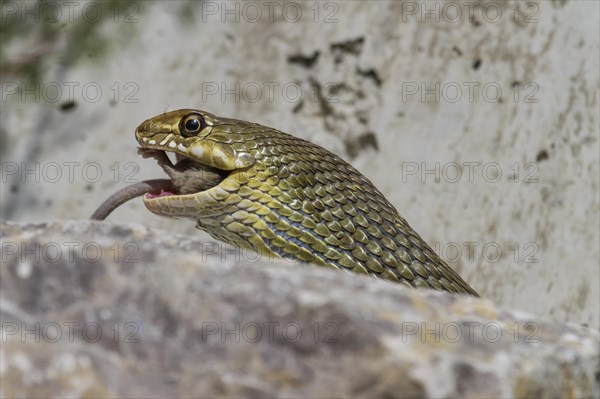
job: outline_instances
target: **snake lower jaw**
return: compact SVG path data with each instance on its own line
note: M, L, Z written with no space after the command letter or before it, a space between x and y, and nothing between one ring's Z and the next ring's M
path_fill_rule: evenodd
M150 194L143 195L143 203L149 211L158 215L176 218L187 218L195 220L201 216L211 212L211 209L218 208L218 204L225 200L231 193L223 188L222 185L227 184L234 177L228 176L219 184L206 190L188 194L181 194L166 192L158 195Z
M229 178L233 171L221 170L198 163L175 152L176 164L172 163L167 154L168 150L141 147L137 151L145 158L153 158L171 179L165 181L165 185L158 187L144 195L143 200L146 207L153 213L164 216L177 217L188 217L193 218L198 209L214 205L214 198L221 198L221 194L226 192L219 186Z

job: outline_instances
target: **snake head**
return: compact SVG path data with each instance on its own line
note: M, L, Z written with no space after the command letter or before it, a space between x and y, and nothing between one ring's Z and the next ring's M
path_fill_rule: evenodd
M232 119L219 118L207 112L190 109L183 109L166 113L147 120L138 126L135 133L136 139L142 148L160 150L174 153L182 157L212 168L229 171L248 167L254 163L254 159L248 152L253 146L249 145L247 134L244 134L244 126L249 124Z
M145 121L136 128L135 134L142 156L155 158L171 179L169 186L147 194L144 198L144 203L149 210L163 216L196 218L202 210L225 198L230 193L226 190L236 189L245 181L244 172L255 163L254 155L257 146L250 128L257 125L228 118L219 118L210 113L192 109L183 109L162 114ZM165 153L174 153L177 163L173 165Z

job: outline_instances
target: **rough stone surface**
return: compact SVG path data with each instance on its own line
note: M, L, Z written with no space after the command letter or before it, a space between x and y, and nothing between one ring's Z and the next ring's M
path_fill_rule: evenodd
M63 36L100 23L80 21L85 2L78 3L75 22L64 21L57 38L34 47L27 41L2 48L8 60L19 60L49 46L52 51L34 60L42 65L38 101L31 95L14 94L3 99L1 125L3 166L16 165L17 173L3 169L2 212L4 220L30 221L87 218L106 197L131 182L164 176L155 163L137 156L133 132L139 123L166 110L195 107L221 115L259 122L313 140L344 157L371 179L424 239L433 245L482 296L502 306L519 308L558 321L570 321L600 328L599 167L599 3L594 1L387 1L295 2L284 11L281 1L269 13L269 2L164 2L125 2L119 13L106 9L97 36L84 37L83 45L104 37L112 44L103 54L92 48L85 53L85 61L65 68L63 61L72 50ZM112 219L198 235L191 223L151 217L138 200L119 209ZM57 102L44 101L44 86L55 82L64 89ZM73 82L75 107L63 109L70 90L63 82ZM3 74L3 82L22 83L22 78ZM39 172L22 176L23 171L37 168ZM97 99L94 83L103 91ZM65 19L70 15L65 5L62 14ZM69 175L69 162L77 163ZM47 97L54 96L51 85Z
M2 397L429 397L434 398L475 397L599 397L599 331L573 324L549 322L522 312L503 309L488 301L426 290L414 290L370 277L277 260L257 259L255 254L236 251L194 238L131 224L68 221L57 223L2 223L1 305L2 337L0 377Z

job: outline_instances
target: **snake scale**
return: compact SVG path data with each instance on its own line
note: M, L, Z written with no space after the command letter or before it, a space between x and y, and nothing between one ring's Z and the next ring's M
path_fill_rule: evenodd
M310 142L260 124L220 117L200 110L183 109L162 114L145 121L136 129L135 136L143 156L155 158L170 178L143 182L123 190L106 201L92 218L103 219L110 211L129 199L144 194L144 205L157 215L194 219L198 228L207 232L216 239L269 256L277 256L378 277L418 288L428 288L478 296L476 292L429 247L374 185L356 169L336 155ZM165 152L175 153L178 162L173 166Z

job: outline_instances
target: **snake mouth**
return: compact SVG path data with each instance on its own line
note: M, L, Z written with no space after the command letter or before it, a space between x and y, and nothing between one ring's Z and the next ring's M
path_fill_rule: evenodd
M178 153L159 149L153 149L140 147L137 152L144 158L152 158L156 160L159 166L163 169L170 179L159 180L164 183L155 185L152 190L145 194L144 200L151 200L166 197L175 197L199 193L210 189L216 187L231 174L231 170L223 170L208 166L192 160ZM175 163L168 157L168 152L174 155Z
M220 186L225 181L235 179L232 175L237 171L231 170L222 170L204 165L174 152L175 156L175 164L171 160L165 150L160 149L138 148L138 153L145 158L154 158L169 177L169 179L157 179L141 181L130 185L120 190L104 201L90 218L94 220L103 220L114 210L131 199L142 196L145 205L150 211L159 215L175 217L185 217L196 210L214 203L214 197L225 191Z

